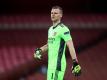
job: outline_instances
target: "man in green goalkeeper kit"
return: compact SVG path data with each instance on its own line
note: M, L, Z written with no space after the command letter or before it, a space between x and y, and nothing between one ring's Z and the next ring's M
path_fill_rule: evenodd
M54 6L53 8L52 6L51 15L51 19L53 23L53 25L49 28L48 33L48 40L47 44L41 47L36 49L34 55L35 58L41 59L42 52L43 54L46 51L48 51L48 67L47 76L47 80L63 80L66 68L66 61L65 54L66 44L69 49L70 54L72 58L73 66L72 65L72 70L71 70L74 75L76 76L80 75L81 71L81 68L79 64L78 63L75 51L72 40L70 33L70 32L67 26L65 26L62 22L61 24L61 20L63 13L63 12L62 8L58 6Z

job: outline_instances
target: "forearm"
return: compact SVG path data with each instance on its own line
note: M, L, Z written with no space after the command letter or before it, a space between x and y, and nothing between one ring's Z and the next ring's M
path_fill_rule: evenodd
M69 51L72 58L73 59L77 59L76 54L74 47L72 47L70 48L69 46Z
M81 73L81 67L78 63L77 56L76 58L76 53L74 47L73 42L74 41L70 40L66 42L69 49L69 51L73 61L72 68L72 72L75 76L79 76Z
M76 59L77 61L77 57L76 54L72 40L71 40L67 42L67 45L69 49L70 54L72 58L72 59Z
M43 45L45 46L40 47L40 48L42 51L42 53L46 52L48 49L48 44Z

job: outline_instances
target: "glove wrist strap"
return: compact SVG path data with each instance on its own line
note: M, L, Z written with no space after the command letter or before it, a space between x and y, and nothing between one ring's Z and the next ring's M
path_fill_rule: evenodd
M78 63L76 59L73 59L73 66L79 65L78 64Z
M38 52L39 50L40 55L42 52L42 50L40 48L36 48L38 49L35 49L35 54L37 50Z

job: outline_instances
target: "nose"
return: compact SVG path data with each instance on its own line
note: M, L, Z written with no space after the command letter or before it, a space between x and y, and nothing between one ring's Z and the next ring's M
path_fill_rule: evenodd
M53 12L51 15L54 16Z

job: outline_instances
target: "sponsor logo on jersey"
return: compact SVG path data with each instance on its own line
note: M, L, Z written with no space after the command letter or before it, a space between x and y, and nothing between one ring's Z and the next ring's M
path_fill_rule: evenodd
M48 38L48 43L53 43L55 40L55 38Z

